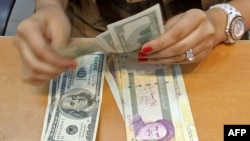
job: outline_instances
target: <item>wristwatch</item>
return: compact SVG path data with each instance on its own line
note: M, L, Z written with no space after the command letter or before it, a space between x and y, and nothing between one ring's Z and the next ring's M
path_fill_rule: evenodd
M244 35L245 29L245 24L244 19L241 15L241 13L234 8L234 7L227 3L223 3L225 4L217 4L210 7L209 9L218 8L223 9L227 14L227 23L226 27L225 32L227 36L227 40L223 42L232 44L238 41Z

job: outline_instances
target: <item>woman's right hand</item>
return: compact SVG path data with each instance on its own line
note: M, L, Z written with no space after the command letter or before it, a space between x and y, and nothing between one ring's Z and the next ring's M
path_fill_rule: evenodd
M20 53L23 63L23 77L24 81L34 84L42 84L47 82L51 79L56 77L68 67L74 68L76 67L76 63L75 59L71 58L67 58L59 55L52 49L56 47L61 47L65 45L69 38L71 30L71 26L69 21L64 11L63 7L56 5L47 5L37 9L35 13L30 17L21 22L17 28L17 32L14 38L14 44L18 49Z

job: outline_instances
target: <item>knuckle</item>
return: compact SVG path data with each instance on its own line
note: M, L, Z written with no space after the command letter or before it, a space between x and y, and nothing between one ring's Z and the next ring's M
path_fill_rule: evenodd
M193 16L197 17L195 19L200 21L201 22L207 22L208 18L206 13L203 11L199 9L192 9L188 11L187 10L187 14L191 14L189 15L193 17Z
M158 39L156 43L159 44L157 45L161 47L162 45L163 47L166 41L166 38L165 37L161 37L159 38Z
M46 54L43 49L37 48L36 53L36 57L41 60L45 60L47 55Z
M186 12L194 14L200 17L201 15L201 17L204 16L206 17L206 15L204 11L200 9L192 9Z
M28 31L32 31L34 29L39 28L40 24L35 18L28 18L24 20L17 26L16 30L16 34L17 33L21 35L25 35Z
M172 53L176 55L185 53L187 51L188 45L183 43L179 43L178 46L174 47Z
M171 38L177 40L181 39L184 35L184 32L181 30L175 30L175 32L171 32L170 35Z
M180 62L184 60L186 60L186 56L184 55L179 55L174 58L174 62Z
M25 33L29 28L30 26L31 28L31 24L29 19L27 19L23 21L17 26L16 32L21 34L21 35Z

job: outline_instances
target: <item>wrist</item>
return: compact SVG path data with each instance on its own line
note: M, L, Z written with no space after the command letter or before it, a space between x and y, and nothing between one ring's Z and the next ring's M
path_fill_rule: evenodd
M224 41L227 40L227 35L226 37L225 31L227 20L227 14L221 9L210 9L206 11L206 13L208 17L213 25L216 31L215 38L216 42L219 43Z
M208 9L218 9L222 10L226 13L227 17L226 23L225 32L227 39L223 41L225 42L223 43L230 43L230 44L238 42L236 41L240 39L241 39L244 34L245 30L245 21L240 12L233 6L227 3L223 3L221 4L217 4L213 6L212 6Z

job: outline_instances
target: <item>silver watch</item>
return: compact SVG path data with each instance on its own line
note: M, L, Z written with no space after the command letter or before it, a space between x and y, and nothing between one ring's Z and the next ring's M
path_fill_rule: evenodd
M222 9L226 12L228 16L227 19L227 23L226 27L225 32L227 36L227 40L223 42L228 43L234 43L240 39L244 35L245 29L245 24L244 19L241 15L241 13L234 8L234 7L229 4L225 3L226 4L217 4L213 6L212 6L208 9L218 8Z

